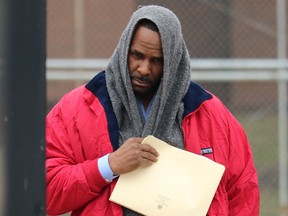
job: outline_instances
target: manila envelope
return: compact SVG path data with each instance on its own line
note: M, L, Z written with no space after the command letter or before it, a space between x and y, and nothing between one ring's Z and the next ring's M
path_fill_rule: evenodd
M173 216L177 215L186 216L204 216L206 215L212 200L225 169L223 165L217 163L203 156L192 153L172 146L150 135L145 138L142 143L148 144L154 147L159 153L158 161L148 167L140 168L134 171L120 176L110 197L110 201L114 202L141 214L151 216Z

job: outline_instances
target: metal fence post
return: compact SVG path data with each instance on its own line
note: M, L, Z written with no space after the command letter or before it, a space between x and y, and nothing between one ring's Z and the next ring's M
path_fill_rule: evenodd
M45 37L46 31L46 4L45 0L28 0L24 1L2 0L0 4L0 93L0 164L0 215L19 216L17 215L41 216L45 216L45 174L44 170L45 158L45 99L45 77L46 41Z
M279 142L279 193L280 215L287 216L288 214L287 210L288 206L288 185L287 162L287 103L287 81L279 79L278 84L278 104L279 112L278 116L279 116L278 120ZM285 0L277 0L277 26L278 30L277 33L277 43L278 59L282 60L287 58L287 54L286 49L287 49L286 36L286 7ZM280 76L285 74L285 69L279 66L278 72L279 76Z

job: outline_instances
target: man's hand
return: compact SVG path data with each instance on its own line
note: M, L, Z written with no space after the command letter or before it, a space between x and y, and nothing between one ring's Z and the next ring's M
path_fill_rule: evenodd
M151 146L147 144L141 144L144 138L130 138L122 144L121 147L114 152L109 155L109 159L108 159L111 169L115 175L118 175L130 172L140 167L146 167L151 165L155 162L157 161L157 157L159 156L159 153Z

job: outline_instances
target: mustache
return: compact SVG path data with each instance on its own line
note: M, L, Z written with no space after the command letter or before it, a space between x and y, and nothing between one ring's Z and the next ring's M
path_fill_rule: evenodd
M138 81L145 82L152 83L152 82L148 77L139 75L131 75L131 79L140 80Z

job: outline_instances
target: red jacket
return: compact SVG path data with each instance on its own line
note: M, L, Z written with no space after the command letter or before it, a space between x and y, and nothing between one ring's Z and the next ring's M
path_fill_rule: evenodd
M65 95L47 116L46 136L47 142L46 154L47 158L46 162L47 206L47 214L56 215L71 211L73 216L122 216L122 207L108 200L116 181L109 183L102 178L97 165L98 158L117 149L118 145L118 125L109 100L105 82L105 73L101 72L85 86L82 86ZM184 136L184 146L186 150L200 155L206 147L214 152L202 155L226 166L226 169L209 209L208 215L235 216L239 215L244 216L259 215L259 192L257 176L252 157L251 149L244 131L240 125L219 99L205 91L199 86L191 82L188 92L183 100L185 105L185 110L182 125Z

